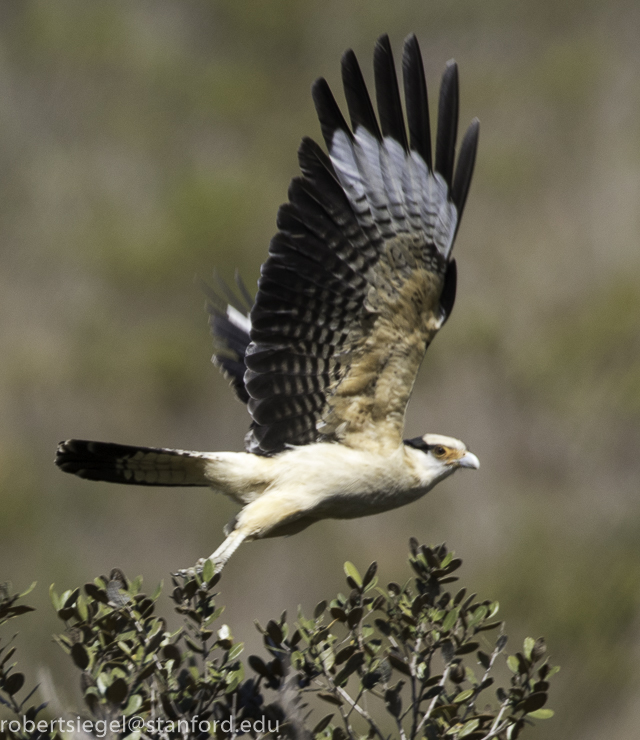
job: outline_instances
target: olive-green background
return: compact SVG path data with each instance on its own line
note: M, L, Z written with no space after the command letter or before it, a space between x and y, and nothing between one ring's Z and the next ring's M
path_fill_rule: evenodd
M640 41L640 4L635 0L455 0L193 1L4 0L0 5L0 577L21 589L37 578L39 585L29 599L39 610L21 619L18 657L32 678L54 686L62 708L77 703L77 678L50 636L58 627L46 593L52 581L61 592L119 565L130 577L142 573L148 586L213 551L235 506L205 490L133 488L86 482L61 474L53 465L55 444L67 436L207 450L240 450L249 417L209 361L211 352L203 295L193 276L209 280L215 267L229 280L237 266L253 289L290 178L297 173L296 150L302 135L320 136L308 88L317 75L326 75L341 101L339 55L351 45L370 81L372 44L380 33L389 32L398 61L403 38L413 30L421 42L433 105L444 62L455 56L461 69L461 128L476 114L482 123L475 177L455 249L459 267L458 301L450 322L430 349L408 411L407 436L434 431L462 438L482 461L480 472L461 471L411 507L365 520L321 523L293 538L246 544L230 561L220 585L225 620L253 652L260 642L252 622L306 609L343 588L342 563L349 558L362 570L376 558L384 581L406 579L407 539L447 543L465 561L460 580L485 598L498 598L513 652L526 635L547 637L553 662L562 664L548 702L557 715L530 733L530 738L636 738L640 712Z

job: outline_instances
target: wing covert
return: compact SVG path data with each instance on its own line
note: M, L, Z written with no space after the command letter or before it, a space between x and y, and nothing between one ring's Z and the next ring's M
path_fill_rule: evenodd
M401 444L405 409L425 350L452 310L457 276L451 251L473 171L479 128L475 120L465 135L455 175L454 164L458 109L457 67L451 62L443 74L433 170L427 92L419 47L415 35L406 39L403 57L403 76L408 128L406 132L394 62L388 37L382 36L375 47L374 68L379 124L355 55L349 50L342 58L342 76L352 127L348 126L324 78L315 82L312 92L329 156L312 140L304 138L298 153L302 176L294 178L289 189L289 201L278 210L278 232L271 242L268 260L263 264L251 316L250 343L246 348L244 388L253 422L245 443L249 451L269 456L290 446L332 439L352 446Z

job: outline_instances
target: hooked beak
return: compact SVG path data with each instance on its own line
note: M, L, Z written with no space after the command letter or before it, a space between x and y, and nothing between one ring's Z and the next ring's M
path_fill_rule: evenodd
M478 470L480 466L480 462L477 456L470 452L466 452L458 461L458 466L460 467L474 469Z

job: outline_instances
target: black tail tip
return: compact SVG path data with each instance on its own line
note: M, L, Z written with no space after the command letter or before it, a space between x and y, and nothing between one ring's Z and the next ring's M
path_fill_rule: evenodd
M96 470L102 457L100 446L104 443L98 443L82 440L70 439L62 441L58 444L54 461L57 466L64 472L76 475L82 478L98 480L104 479Z
M64 472L75 474L80 474L82 468L81 461L86 460L86 451L85 444L78 444L79 441L71 439L62 441L58 444L54 461L57 466Z

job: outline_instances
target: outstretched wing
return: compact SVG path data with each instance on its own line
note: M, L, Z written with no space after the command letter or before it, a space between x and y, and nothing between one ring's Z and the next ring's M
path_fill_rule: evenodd
M246 350L244 383L253 424L246 441L248 451L269 455L291 446L332 439L354 447L401 445L405 410L426 348L449 315L455 298L456 270L451 251L472 176L479 128L475 119L464 137L454 177L454 161L458 113L458 75L455 63L448 64L441 83L435 156L432 161L427 93L420 50L415 35L405 41L403 60L404 90L409 133L407 137L393 58L387 35L377 41L373 60L379 124L354 53L347 50L342 60L342 76L352 127L348 127L324 78L313 85L313 95L329 157L311 139L304 139L298 152L302 175L291 182L288 202L278 210L278 229L261 272L255 304L251 312L251 342Z

